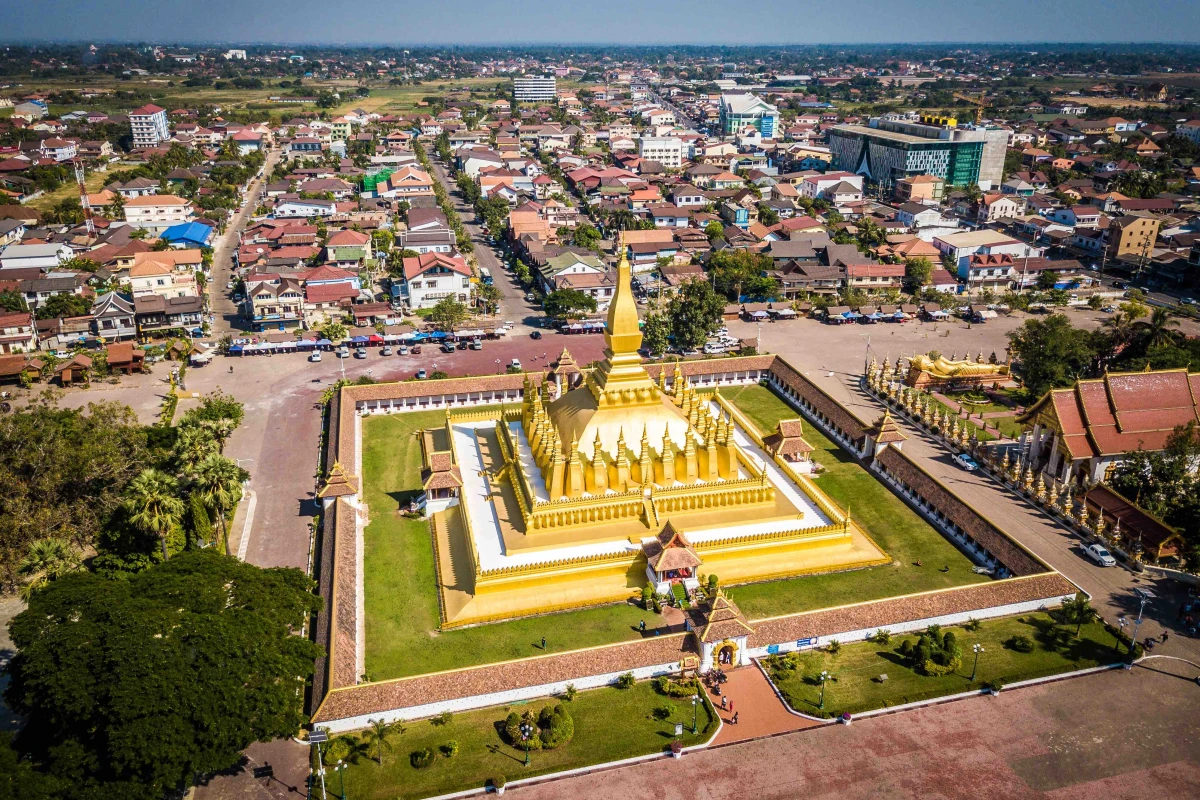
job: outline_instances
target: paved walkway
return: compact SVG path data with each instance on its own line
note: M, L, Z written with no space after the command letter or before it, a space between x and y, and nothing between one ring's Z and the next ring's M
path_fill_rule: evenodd
M732 711L721 709L721 697L709 689L709 698L715 705L719 715L725 724L713 743L719 745L815 727L822 724L790 712L776 694L766 677L756 665L739 668L727 673L728 679L721 687L722 694L733 703ZM732 724L733 711L738 713L738 724Z

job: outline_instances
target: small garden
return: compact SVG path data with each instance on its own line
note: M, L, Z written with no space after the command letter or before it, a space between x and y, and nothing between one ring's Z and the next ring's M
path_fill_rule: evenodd
M324 763L332 769L340 759L347 765L343 773L329 769L326 780L330 793L343 793L358 800L388 800L420 797L487 786L504 786L508 781L642 755L669 752L676 747L688 747L707 741L715 733L719 720L707 700L695 709L696 733L692 734L693 706L690 699L698 690L697 682L662 679L637 683L627 674L615 686L581 692L570 687L559 697L402 723L375 722L363 732L334 737L323 749ZM675 737L676 724L683 724L683 736ZM525 766L527 747L529 766Z
M1119 648L1116 636L1096 617L1084 598L1051 612L985 621L973 620L962 626L946 627L933 626L922 632L896 636L880 629L869 641L845 645L834 643L819 650L771 656L765 661L773 681L789 705L805 714L829 718L985 688L997 690L1010 683L1113 663L1128 657L1128 639Z

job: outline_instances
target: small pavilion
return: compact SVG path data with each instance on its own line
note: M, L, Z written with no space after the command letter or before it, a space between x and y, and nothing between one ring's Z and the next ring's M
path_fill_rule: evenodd
M686 612L686 627L696 639L697 647L701 655L699 671L703 673L715 668L726 669L750 664L748 637L755 632L733 601L718 590L717 596L710 601L706 601Z
M672 584L682 583L687 590L694 591L700 587L696 571L702 561L684 534L676 529L668 520L658 535L643 542L642 547L647 559L647 575L651 585L657 594L665 595L670 592Z
M778 456L789 462L797 464L800 472L808 472L811 468L811 454L814 449L803 437L803 424L801 419L780 420L774 432L763 438L763 448L772 455Z

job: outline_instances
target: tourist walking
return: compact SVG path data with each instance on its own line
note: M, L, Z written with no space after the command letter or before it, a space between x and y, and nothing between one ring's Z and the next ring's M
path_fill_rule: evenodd
M735 711L734 710L734 702L731 697L729 700L728 710L731 712Z
M737 725L738 723L738 713L734 713L732 720L732 725Z
M727 696L723 695L721 697L721 704L722 710L727 710Z

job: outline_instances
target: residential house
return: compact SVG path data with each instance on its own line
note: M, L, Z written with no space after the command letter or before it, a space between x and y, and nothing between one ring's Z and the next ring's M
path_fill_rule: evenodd
M443 213L438 208L411 208L408 213L408 228L398 234L397 246L402 249L413 250L421 254L432 252L451 253L454 249L456 238Z
M945 179L932 175L926 174L908 177L897 180L894 186L894 193L897 200L902 203L922 203L936 206L942 202L945 192Z
M406 165L390 175L387 181L378 185L376 189L376 197L407 200L411 203L419 198L432 200L434 196L433 183L428 173L416 166Z
M259 331L270 329L285 330L289 327L298 327L304 323L304 288L299 280L275 275L260 275L246 282L246 294L242 304L242 315L251 320L254 330Z
M985 193L981 199L978 207L977 218L980 222L989 223L1021 216L1025 210L1025 204L1021 195L996 193Z
M69 246L61 244L10 244L0 252L0 271L12 269L29 269L34 268L46 271L52 270L73 257L73 252Z
M934 238L933 243L943 255L957 265L958 277L966 279L971 255L1007 254L1015 258L1041 255L1041 250L997 231L986 229L941 235Z
M966 280L970 291L992 290L1001 291L1010 289L1016 276L1013 257L1008 254L974 254L969 257L965 273L960 267L960 276Z
M1139 260L1144 261L1148 259L1156 241L1162 224L1162 220L1148 213L1135 212L1113 219L1108 225L1106 237L1107 258L1130 262Z
M1067 208L1056 209L1048 214L1047 218L1053 221L1076 228L1098 228L1101 216L1100 208L1090 205L1077 205Z
M289 198L281 201L274 207L274 217L279 218L301 218L332 217L336 212L336 205L334 201L318 200L293 199Z
M194 217L192 204L186 199L170 195L147 195L127 199L124 204L124 217L131 227L156 233L178 224L192 221Z
M166 296L156 293L138 295L133 298L136 325L139 334L144 336L163 331L179 330L190 331L203 327L204 309L204 298L196 295Z
M940 224L943 221L939 207L926 205L916 202L905 202L898 207L896 213L896 220L909 228L916 229Z
M0 311L0 354L13 354L31 352L37 350L37 335L33 315L31 311L15 312L6 312Z
M348 269L356 269L362 266L365 261L373 258L372 243L370 235L360 231L347 229L331 234L328 239L325 246L326 259L331 265Z
M94 303L90 313L92 320L92 332L97 336L107 341L115 341L137 337L135 308L133 299L111 291L98 297Z
M462 302L469 302L471 273L470 268L460 256L437 252L431 252L403 259L403 279L400 289L400 294L406 298L411 309L430 308L443 298L452 297Z

